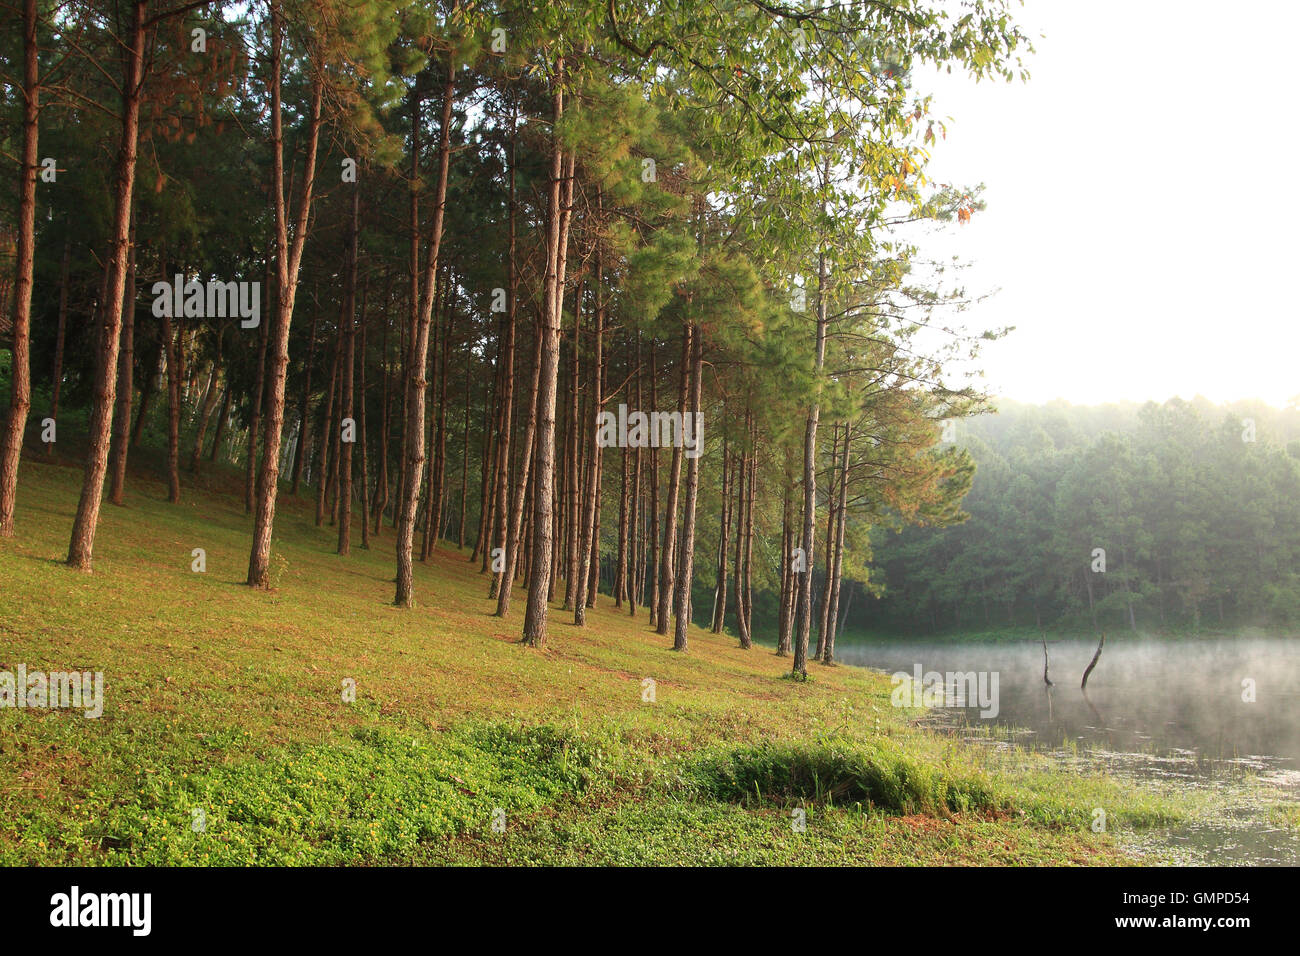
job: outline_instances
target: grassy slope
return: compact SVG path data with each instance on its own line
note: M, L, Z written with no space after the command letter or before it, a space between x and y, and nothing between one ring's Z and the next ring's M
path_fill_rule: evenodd
M463 555L446 548L417 569L417 609L392 608L393 534L386 526L370 550L336 557L333 528L314 528L309 503L282 496L277 518L278 589L266 594L244 588L250 525L234 475L220 476L171 507L160 484L135 477L125 508L103 507L92 576L61 566L80 483L80 470L30 461L22 465L17 539L0 544L0 669L104 671L107 705L97 721L66 711L0 710L0 863L898 863L1111 863L1125 860L1109 834L1091 833L1092 807L1106 806L1111 829L1172 821L1182 811L1104 779L1063 776L1017 757L1017 768L993 764L986 753L915 730L889 703L887 678L864 670L815 666L815 680L802 686L784 678L789 662L694 628L685 656L602 597L583 631L553 607L547 651L521 647L522 591L507 621L491 618L485 580ZM189 570L195 547L207 550L207 573ZM657 681L656 703L641 701L644 677ZM356 703L341 700L343 679L356 680ZM806 833L791 826L794 807L807 809ZM505 832L492 830L496 808L504 810ZM196 809L207 827L194 833Z

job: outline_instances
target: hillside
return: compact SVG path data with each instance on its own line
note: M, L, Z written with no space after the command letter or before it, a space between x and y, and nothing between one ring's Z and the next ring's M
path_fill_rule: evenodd
M391 531L347 560L333 555L330 529L316 529L302 501L283 500L276 590L259 594L242 585L249 525L236 496L189 490L179 508L165 504L163 487L137 479L125 508L107 508L93 575L75 573L59 563L80 480L75 468L24 462L21 538L0 551L0 669L103 671L106 703L99 720L65 710L0 709L0 751L11 768L0 791L0 863L773 863L1106 863L1124 860L1111 835L1090 833L1091 806L1115 807L1113 827L1172 821L1181 812L1099 778L1059 779L1025 756L1016 766L914 728L889 703L887 677L847 667L819 668L807 685L787 680L785 661L695 628L686 655L601 598L584 631L560 622L545 653L520 646L517 623L490 618L485 583L460 553L443 549L418 573L416 609L391 608ZM190 571L195 547L206 549L207 572ZM348 677L356 682L356 703L343 703L341 689ZM643 701L642 680L655 680L654 703Z

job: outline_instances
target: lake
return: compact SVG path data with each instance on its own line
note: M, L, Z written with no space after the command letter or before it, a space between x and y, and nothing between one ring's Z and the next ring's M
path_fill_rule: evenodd
M999 694L997 724L1029 730L1046 747L1072 740L1120 751L1145 752L1193 751L1209 761L1257 756L1300 761L1300 637L1162 641L1109 640L1089 680L1086 698L1078 686L1097 645L1091 640L1064 640L1048 643L1049 675L1056 686L1049 688L1043 682L1043 648L1038 642L995 644L837 643L836 654L843 663L912 674L918 664L924 672L997 672ZM988 722L974 706L965 711L970 723ZM1243 701L1244 681L1254 681L1254 702Z
M1083 693L1079 683L1096 649L1096 641L1048 637L1048 667L1052 688L1043 683L1044 659L1042 643L916 643L836 642L839 661L889 672L997 673L997 716L985 718L975 705L938 708L930 719L943 731L962 733L978 727L984 740L1000 740L1066 757L1077 749L1113 773L1192 786L1217 786L1250 774L1286 799L1300 799L1300 638L1257 637L1165 640L1109 639ZM1217 819L1165 833L1165 845L1187 849L1190 862L1300 864L1300 838L1257 815L1250 800L1237 800Z

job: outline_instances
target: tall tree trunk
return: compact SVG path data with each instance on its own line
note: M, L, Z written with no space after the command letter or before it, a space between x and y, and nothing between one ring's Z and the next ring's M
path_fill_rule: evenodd
M313 309L312 318L309 335L309 349L302 390L300 394L298 414L298 435L292 467L292 482L290 493L294 498L298 495L304 467L311 452L310 401L312 377L315 362L317 330L319 318L318 309Z
M418 560L426 561L430 550L435 504L433 497L434 444L436 411L427 415L424 439L427 452L423 475L423 510L416 526L422 530L422 541ZM433 317L430 330L430 347L432 351L428 358L428 376L425 394L426 410L435 397L437 381L438 359L442 330L445 326L442 316L442 306L446 291L447 280L445 269L441 275L434 278Z
M629 493L628 485L629 457L627 447L621 447L620 452L619 501L619 513L613 589L616 609L621 609L626 586L627 566L628 497Z
M598 561L599 468L603 453L597 439L599 429L597 425L604 405L600 370L604 357L603 345L604 321L602 271L598 270L594 290L596 299L593 322L593 355L590 382L591 398L586 419L588 426L582 430L590 437L585 457L587 469L575 574L574 621L576 625L585 626L588 592L591 587L591 572L593 561Z
M561 142L556 135L548 199L547 236L547 265L544 283L543 309L538 327L540 343L537 413L537 445L533 505L534 541L530 556L529 585L522 642L541 649L546 643L547 601L552 548L551 529L552 494L554 477L556 396L561 328L561 321L569 222L572 207L574 158L572 154L565 158ZM554 120L558 125L563 113L564 58L560 57L557 63L556 89L554 95Z
M339 377L342 346L342 322L340 316L331 366L330 382L318 433L317 462L311 477L316 481L315 526L320 527L324 520L328 498L331 472L336 458L336 430L333 425L337 417L335 404L339 394Z
M455 298L456 280L454 274L449 274L444 299L447 309L446 321L444 325L439 365L438 405L433 469L432 490L430 501L435 541L442 536L440 532L443 524L443 509L446 492L446 466L448 382L448 355L450 351L455 317Z
M683 522L682 551L678 576L676 603L677 612L673 647L674 651L686 651L688 646L688 628L691 618L694 549L696 524L696 513L699 483L699 458L703 448L696 444L695 454L688 459L687 468ZM697 324L689 329L689 338L691 342L689 407L693 416L692 427L698 429L697 436L703 434L700 422L702 411L702 365L703 348L701 327ZM685 438L686 427L683 421L683 433Z
M343 328L342 315L340 312L337 362L338 374L332 422L329 426L330 446L326 499L330 525L335 526L338 520L339 502L340 458L342 447L342 437L343 343Z
M129 234L128 269L121 333L121 346L119 351L117 393L110 448L110 485L109 502L117 506L123 506L133 397L135 353L134 340L134 319L136 292L136 273L135 229L133 225Z
M424 283L426 291L410 345L408 364L403 448L406 456L402 477L401 511L396 546L397 566L395 606L410 608L414 603L412 557L421 471L425 460L424 448L426 367L434 303L434 288L442 242L451 151L451 126L455 93L455 57L449 53L446 68L438 151L439 167L434 199L435 203L424 273Z
M209 455L209 462L215 462L220 449L230 412L232 401L232 390L228 383L224 390L221 405L217 417L217 425Z
M650 464L649 545L648 575L651 591L647 605L649 626L657 628L660 588L659 564L660 558L659 481L658 442L654 441L649 450ZM657 342L652 336L650 348L649 398L651 412L657 411Z
M509 515L503 570L497 593L497 605L495 616L504 617L509 609L523 537L526 497L528 488L532 480L541 364L542 337L539 330L534 337L534 345L529 408L526 419L525 431L518 458L518 473L515 479L515 499Z
M50 417L57 421L61 394L63 374L63 364L66 336L71 248L71 229L65 241L60 273L58 320L52 380L52 396ZM50 442L49 452L52 456L56 442ZM138 426L132 442L138 444ZM16 299L15 326L17 325L17 315L18 303ZM5 454L0 449L0 459Z
M824 653L829 623L833 574L835 534L838 525L836 471L839 454L839 426L832 421L831 430L831 449L827 496L828 500L825 556L825 571L822 589L822 596L819 609L817 648L813 660L820 660Z
M398 460L397 486L398 500L393 503L393 527L395 531L399 529L403 512L401 501L405 496L407 487L406 470L409 451L407 447L411 369L410 352L417 338L421 312L421 295L419 197L422 181L420 169L421 148L420 135L423 118L420 72L415 77L410 95L411 151L411 165L408 181L408 321L400 327L399 345L400 363L403 378L400 452Z
M479 574L487 574L490 562L490 551L498 536L498 517L496 511L497 490L500 477L499 433L501 419L502 377L502 349L505 337L505 311L498 321L497 340L493 358L493 380L490 386L485 381L482 426L483 441L480 474L480 503L478 529L470 563L480 562Z
M303 248L308 230L320 129L323 91L318 78L313 77L312 104L309 121L303 179L292 243L290 248L284 192L283 141L281 106L282 32L281 11L278 0L272 0L271 109L274 204L276 224L277 296L276 325L271 340L271 389L268 399L247 585L262 588L269 586L270 556L280 468L289 336Z
M749 453L747 449L739 457L737 463L735 540L733 569L736 597L736 611L737 633L741 648L752 648L752 636L749 629L749 623L746 617L743 596L744 576L744 557L745 511L748 499L746 493L749 470Z
M389 364L389 339L390 319L388 309L391 298L390 282L386 282L383 313L384 327L381 367L383 374L380 441L378 449L379 472L376 482L372 509L373 521L373 533L378 537L389 496L389 454L391 429L390 425L391 379Z
M758 466L757 435L753 428L752 416L747 410L747 421L750 425L750 456L748 486L748 497L745 507L745 530L744 571L741 585L738 589L737 602L743 609L746 631L752 640L753 627L752 618L752 558L754 534L754 505L756 497Z
M351 438L355 439L354 390L356 355L356 292L360 197L359 188L354 185L352 191L351 218L346 255L344 321L344 354L342 360L341 420L353 419L354 432ZM337 554L350 555L353 486L352 475L352 453L354 441L340 441L339 449L338 534ZM364 507L361 521L365 524ZM364 445L364 429L360 437Z
M591 551L585 599L587 608L594 608L599 587L602 572L600 544L601 540L601 522L603 511L603 467L604 455L596 455L596 463L594 485L594 519L591 543ZM604 377L599 370L602 366L598 366L597 377L597 387L603 387Z
M580 277L575 284L573 345L571 364L568 457L567 504L568 519L566 533L566 591L563 610L572 610L577 598L578 588L579 550L583 520L581 467L584 460L582 436L585 432L581 410L581 311L583 283Z
M190 458L189 469L192 474L199 474L206 433L221 396L223 368L222 361L222 331L218 329L218 351L216 359L213 363L209 382L197 414L195 439Z
M37 37L37 9L35 0L23 0L23 147L21 165L20 201L12 339L12 365L10 407L0 435L0 537L13 537L18 471L31 397L30 362L30 322L34 274L36 185L37 179L40 96ZM134 163L134 144L132 140L131 159ZM131 202L128 190L127 205Z
M834 664L834 649L839 601L842 578L843 556L846 528L847 495L851 423L846 422L839 471L839 494L836 509L837 520L833 545L830 552L834 558L831 573L832 586L828 602L828 628L821 661L828 666Z
M360 470L360 490L358 501L360 505L361 531L362 536L361 547L368 551L370 538L368 513L369 459L367 432L366 388L367 336L367 315L369 291L369 273L363 289L360 313L360 347L358 365L359 373L358 396L359 406L357 420L361 455Z
M816 442L820 411L820 398L817 394L811 403L806 420L803 455L804 506L801 545L803 552L804 569L798 580L798 606L792 672L801 677L807 677L807 654L812 612L812 590L816 509ZM819 392L821 386L820 377L824 368L827 324L827 292L828 270L825 254L819 256L818 299L817 310L815 374L819 380L814 387Z
M792 516L793 481L787 460L784 481L782 525L781 569L781 595L779 608L778 627L777 656L788 656L791 652L791 634L794 610L796 577L792 567L791 553L794 539Z
M629 548L629 566L627 588L629 616L635 616L638 601L639 567L637 543L640 523L639 518L642 459L641 446L638 444L633 454L630 509ZM635 407L641 411L642 387L640 329L636 335L634 355L634 373L636 377Z
M177 328L173 329L173 319L165 311L161 321L161 334L166 351L166 366L168 407L167 468L169 492L168 501L173 504L180 503L179 459L180 420L182 411L181 382L182 377L181 358L182 343L179 317L175 320ZM167 275L166 260L163 256L162 275L165 281Z
M494 490L496 535L493 539L495 555L485 554L484 557L499 557L504 570L509 544L513 511L509 507L509 484L511 464L511 439L515 382L516 322L516 179L515 134L517 115L512 108L512 118L508 160L509 172L506 310L502 342L499 352L501 390L499 402L496 451L496 484ZM502 587L509 588L509 580L504 571L494 574L489 596L498 598L497 614L502 615L499 592Z
M457 551L463 550L465 543L466 511L468 488L468 467L470 452L471 376L471 363L468 356L465 365L465 406L462 424L462 465L457 537ZM486 473L486 455L481 469ZM487 400L485 388L485 405Z
M719 543L716 555L715 566L716 572L713 608L710 627L711 633L721 633L727 606L727 547L730 529L729 524L731 512L729 478L732 472L730 455L727 439L724 433L720 496L721 508L719 528Z
M483 558L479 573L486 573L488 569L488 542L494 540L496 515L495 510L495 483L499 466L496 442L496 430L494 424L499 418L500 377L498 373L491 384L484 382L484 398L482 422L482 441L479 480L480 486L478 519L475 541L469 561L473 564ZM499 349L494 364L499 369Z
M658 607L656 617L656 631L661 635L667 635L675 586L675 561L677 526L677 512L683 454L682 441L674 445L669 474L665 512L663 540L659 561ZM680 414L687 410L688 394L690 379L690 361L691 331L689 326L683 331L682 352L679 367L679 391L677 408Z
M71 536L67 562L74 568L90 572L93 562L93 547L107 465L115 392L119 339L129 251L129 232L133 200L146 29L147 0L137 0L132 6L132 21L122 87L122 129L117 165L114 215L111 234L112 250L109 287L96 363L94 397L88 432L88 450L81 494ZM15 362L16 379L21 374L24 389L28 387L26 334L24 329L21 362ZM6 453L6 466L11 459L16 473L16 448L12 455ZM27 402L24 401L20 417L25 421ZM15 352L19 350L15 334Z
M269 318L272 313L270 308L264 310L267 318L259 323L259 338L254 390L251 398L250 419L247 440L245 487L245 513L251 513L254 505L257 467L257 441L260 428L265 387L265 373ZM267 290L268 306L273 283L272 271L273 251L268 249L265 260L263 288ZM303 436L300 428L298 447L295 451L295 461L299 460L298 451L301 447Z

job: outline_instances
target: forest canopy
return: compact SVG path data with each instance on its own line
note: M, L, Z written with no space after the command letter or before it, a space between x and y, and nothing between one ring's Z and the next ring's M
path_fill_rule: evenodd
M864 604L848 628L892 633L931 634L1033 628L1157 632L1188 632L1300 624L1300 409L1294 404L1280 411L1252 401L1217 406L1200 397L1189 401L1080 407L1060 402L1038 407L1000 400L998 414L969 419L957 426L956 443L970 452L978 470L963 507L970 519L946 529L909 528L873 536L884 597ZM1093 552L1104 549L1104 571Z

